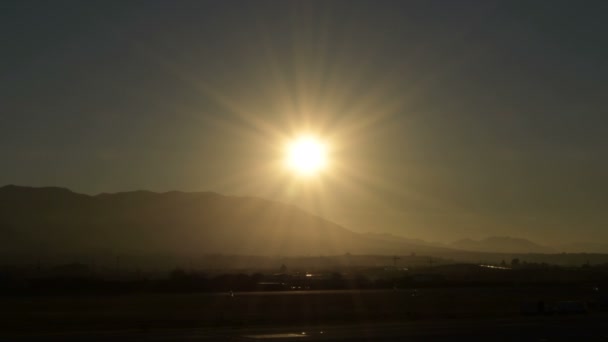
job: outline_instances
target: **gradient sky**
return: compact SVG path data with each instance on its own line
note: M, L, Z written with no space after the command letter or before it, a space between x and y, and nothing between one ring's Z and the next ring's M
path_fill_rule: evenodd
M608 1L97 1L2 1L0 9L0 184L55 185L90 194L145 189L156 191L214 191L226 194L257 196L294 203L357 231L386 232L438 241L494 235L520 236L550 243L608 240ZM299 180L277 167L283 141L300 132L313 132L331 142L333 167L325 174L310 181Z

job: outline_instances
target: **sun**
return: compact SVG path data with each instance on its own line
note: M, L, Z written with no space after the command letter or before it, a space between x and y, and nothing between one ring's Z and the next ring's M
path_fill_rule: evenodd
M311 136L302 136L295 139L288 144L286 150L286 163L289 168L299 174L302 175L308 176L317 174L325 168L327 163L327 147L322 141L315 137Z

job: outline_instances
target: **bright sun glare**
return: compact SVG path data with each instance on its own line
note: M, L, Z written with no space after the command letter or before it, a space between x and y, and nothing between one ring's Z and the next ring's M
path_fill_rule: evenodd
M288 167L299 174L304 175L312 175L316 174L326 166L327 160L327 155L326 146L321 141L314 137L308 136L303 136L292 141L287 147L287 157L286 159Z

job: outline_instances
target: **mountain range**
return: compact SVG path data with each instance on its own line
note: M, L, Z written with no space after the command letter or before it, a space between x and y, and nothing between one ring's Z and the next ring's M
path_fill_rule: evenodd
M355 254L408 255L413 254L445 256L463 256L469 259L480 258L474 253L554 253L566 250L543 246L527 240L508 237L492 237L478 241L467 239L448 244L434 243L387 234L353 232L341 226L291 205L259 198L226 196L210 192L171 192L159 193L140 191L93 195L78 194L64 188L52 187L37 188L9 185L0 188L0 253L89 253L94 252L199 255L211 254L281 256L307 256ZM603 246L595 246L597 252Z
M290 205L253 197L231 197L209 192L188 193L184 192L157 193L146 191L138 191L90 196L55 187L35 188L9 185L0 188L0 243L3 250L15 252L32 251L48 253L85 253L89 251L112 251L118 253L167 253L188 255L222 253L227 254L284 256L307 255L336 255L348 253L366 254L390 254L407 252L430 253L442 252L446 248L415 244L395 239L391 240L381 239L353 232L334 223Z

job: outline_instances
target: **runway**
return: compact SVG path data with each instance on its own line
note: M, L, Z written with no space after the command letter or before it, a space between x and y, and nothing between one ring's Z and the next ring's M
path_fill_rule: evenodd
M62 341L132 341L136 342L151 341L163 342L174 341L338 341L411 341L415 342L458 341L608 341L608 315L603 314L576 316L517 317L498 319L453 319L367 324L329 325L278 327L231 328L179 329L159 329L112 331L90 331L37 334L25 334L4 336L0 332L0 342L22 342L26 341L39 342Z

